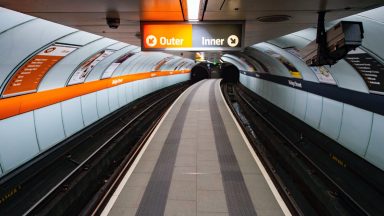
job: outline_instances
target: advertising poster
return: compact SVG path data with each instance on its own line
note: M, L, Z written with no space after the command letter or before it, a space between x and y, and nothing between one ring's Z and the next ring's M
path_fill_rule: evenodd
M125 61L129 58L136 54L137 53L127 53L120 57L111 64L109 66L105 71L102 76L103 80L105 78L110 78L114 72L117 68L119 66Z
M247 71L249 72L253 72L257 71L253 64L251 64L249 60L244 56L240 56L238 57L247 67Z
M303 60L300 54L299 50L293 47L284 49L286 51L298 58L303 61Z
M183 66L187 64L187 62L183 61L182 61L173 69L176 70L180 70Z
M112 50L104 50L97 53L90 58L81 65L75 72L68 83L68 85L70 85L82 83L84 82L88 75L97 64L104 59L110 55L114 53L114 51Z
M323 83L336 85L337 84L335 80L333 78L331 74L328 69L324 66L320 66L322 67L310 67L310 69L314 72L317 77L319 81L319 82Z
M356 49L358 50L350 52L345 59L348 63L352 65L362 77L369 88L370 92L378 94L384 94L384 65L369 54L364 51L360 49Z
M28 93L35 92L37 89L40 82L49 70L58 62L66 56L78 48L74 46L70 46L55 44L50 46L30 59L22 66L18 69L9 82L5 88L2 96L6 97Z
M181 58L174 58L174 59L168 62L167 64L168 66L167 70L174 70L174 68L178 65L181 60Z
M320 83L324 83L328 84L337 85L337 84L332 75L329 71L325 66L317 67L318 66L312 67L309 66L310 69L314 72ZM292 47L293 48L286 48L285 50L291 54L298 58L304 62L298 50L297 49Z
M302 79L302 77L300 73L292 63L291 63L285 58L279 54L271 50L266 50L268 51L264 52L273 57L279 61L287 68L290 73L292 77L300 79Z
M170 57L167 57L159 61L152 69L152 71L159 71L163 65L164 65L171 60L175 58L172 56L168 56Z

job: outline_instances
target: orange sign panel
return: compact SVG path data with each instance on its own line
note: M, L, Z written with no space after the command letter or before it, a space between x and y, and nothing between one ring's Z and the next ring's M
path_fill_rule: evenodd
M161 49L168 48L188 48L192 47L192 24L176 24L172 25L162 24L148 24L143 26L142 32L143 34L143 45L145 49L152 48L157 49L157 48Z
M40 82L47 72L59 61L67 55L77 49L77 47L73 47L56 45L52 45L32 58L27 62L19 69L16 72L8 83L3 93L3 97L13 96L25 93L35 92Z

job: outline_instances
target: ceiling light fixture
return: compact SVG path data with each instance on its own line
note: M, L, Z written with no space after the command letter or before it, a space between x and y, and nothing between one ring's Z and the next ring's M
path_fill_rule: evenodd
M189 21L198 21L199 16L200 4L201 0L187 0L187 4L188 18Z
M257 19L258 21L267 23L270 22L281 22L290 20L292 17L288 15L269 15L265 16L259 17Z

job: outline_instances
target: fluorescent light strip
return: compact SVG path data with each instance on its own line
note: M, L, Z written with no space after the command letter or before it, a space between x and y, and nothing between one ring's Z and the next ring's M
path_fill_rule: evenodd
M202 0L187 0L187 4L188 18L189 21L198 21L199 16L200 2Z

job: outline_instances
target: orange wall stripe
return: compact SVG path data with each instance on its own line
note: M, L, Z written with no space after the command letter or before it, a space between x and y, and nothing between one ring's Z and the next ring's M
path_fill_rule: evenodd
M0 99L0 120L4 119L41 108L47 106L51 105L70 99L94 92L102 90L108 88L135 81L154 77L176 75L186 73L190 73L190 70L182 70L180 71L158 71L134 74L130 74L121 76L84 83L50 90L27 94L8 98Z

